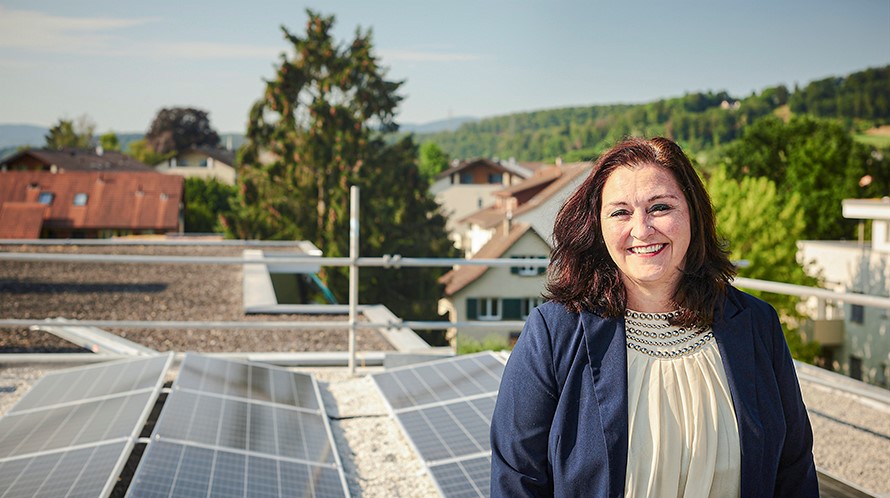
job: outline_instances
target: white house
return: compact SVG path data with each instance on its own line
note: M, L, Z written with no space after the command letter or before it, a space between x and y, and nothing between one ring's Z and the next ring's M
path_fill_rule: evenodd
M235 152L226 149L207 147L193 147L182 151L172 158L154 166L156 171L167 174L175 174L186 177L214 178L228 185L234 185L236 176L235 159Z
M890 296L890 196L882 199L848 199L843 201L843 214L845 218L861 220L861 228L870 221L872 238L870 242L861 237L859 241L798 241L801 260L811 263L807 268L810 273L823 277L825 287L834 290L880 296ZM823 356L827 358L827 365L854 378L886 387L890 386L890 310L843 304L842 321L837 319L837 326L832 326L830 320L824 321L816 320L816 324L822 324L827 334L815 337L823 346Z
M442 207L447 219L446 230L457 248L461 248L462 243L457 222L469 214L492 205L495 201L491 194L508 186L514 185L531 176L533 172L530 168L519 164L514 161L501 162L484 159L476 159L457 163L437 176L430 189L436 200Z
M591 163L573 163L544 166L536 170L533 176L517 184L493 193L494 202L491 206L476 211L461 219L455 228L455 233L459 234L462 248L469 258L491 239L495 232L506 220L530 225L548 244L551 239L553 222L560 207L590 171Z
M512 224L501 229L474 257L480 259L503 258L516 258L517 266L505 267L495 267L468 265L456 267L439 279L445 286L444 296L439 302L439 314L448 314L449 321L456 322L470 320L491 321L524 320L532 309L543 302L545 268L521 264L523 259L548 258L550 247L531 226L524 224ZM521 327L505 327L499 328L462 328L458 331L461 337L470 337L481 340L493 334L510 340L518 337ZM449 339L455 340L454 329L449 334Z

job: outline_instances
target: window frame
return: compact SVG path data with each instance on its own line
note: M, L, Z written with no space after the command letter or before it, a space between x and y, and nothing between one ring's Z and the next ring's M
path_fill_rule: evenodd
M503 309L502 299L495 297L481 297L477 299L477 319L481 321L497 321L502 319Z

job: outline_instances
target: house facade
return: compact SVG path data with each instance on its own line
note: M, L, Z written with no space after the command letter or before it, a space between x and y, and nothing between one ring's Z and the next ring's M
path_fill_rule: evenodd
M560 208L568 197L577 187L590 171L590 163L574 163L543 166L536 170L533 176L515 185L492 193L493 202L491 206L476 211L459 220L454 229L455 239L460 241L460 247L469 258L492 238L496 232L505 221L528 224L546 241L551 241L553 222Z
M530 225L514 224L501 230L473 257L480 259L500 258L515 259L517 264L509 267L496 267L465 265L457 267L444 275L439 281L445 285L444 296L438 304L439 315L447 315L450 322L473 321L478 320L491 322L525 320L532 309L543 302L542 295L544 288L546 267L523 265L521 261L531 259L546 259L551 248ZM463 327L449 331L449 339L460 341L459 337L469 337L481 340L493 335L509 340L517 338L522 327L506 326L487 328Z
M234 185L236 177L235 154L232 150L207 147L194 147L183 150L168 160L155 165L155 170L162 173L179 175L185 177L195 177L205 179L213 178L228 185Z
M442 207L447 220L446 227L450 238L459 249L462 245L461 234L457 230L461 219L474 212L491 206L495 202L492 193L518 183L532 175L533 170L513 161L501 162L484 159L475 159L457 163L437 176L430 189L436 200Z
M848 292L887 297L890 293L890 197L879 199L849 199L843 201L843 214L845 218L861 220L862 225L871 224L872 241L799 241L798 245L802 261L807 262L806 268L809 273L822 278L825 287L837 291ZM836 308L829 308L828 313L813 322L811 332L823 348L822 354L826 367L854 378L890 388L890 310L844 303Z

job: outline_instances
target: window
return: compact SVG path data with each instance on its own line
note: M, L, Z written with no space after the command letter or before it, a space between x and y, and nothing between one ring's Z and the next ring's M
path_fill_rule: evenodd
M38 197L38 202L42 204L49 205L51 205L54 199L54 194L50 192L41 192Z
M511 273L520 276L538 276L546 273L546 266L534 266L528 265L526 266L519 266L511 267ZM511 256L515 259L546 259L546 256L540 256L523 255L519 256Z
M479 298L478 301L479 308L478 313L478 320L501 320L501 312L500 299L496 298Z
M499 184L503 183L503 174L501 173L490 173L488 176L488 183L493 184Z
M526 319L529 315L532 310L536 307L543 303L543 298L539 297L532 297L528 298L522 299L521 304L521 315L522 319Z
M851 305L849 317L849 322L857 324L864 324L864 308L862 305L852 304ZM862 294L862 292L857 290L851 290L850 292L858 294Z
M850 377L857 380L862 380L862 358L850 354L849 361L849 368L850 366L849 375Z
M472 184L473 182L473 178L472 174L467 172L464 172L460 174L460 183L463 184Z
M84 206L87 204L88 200L88 194L84 193L76 193L73 199L73 205L76 206Z

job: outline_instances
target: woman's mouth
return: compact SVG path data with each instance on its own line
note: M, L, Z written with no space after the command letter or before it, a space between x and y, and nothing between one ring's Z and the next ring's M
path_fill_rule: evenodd
M649 255L657 253L661 251L668 244L653 244L651 245L641 246L637 246L629 248L628 251L631 253L639 255Z

